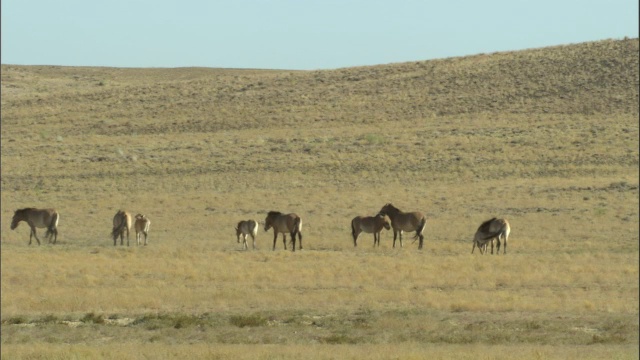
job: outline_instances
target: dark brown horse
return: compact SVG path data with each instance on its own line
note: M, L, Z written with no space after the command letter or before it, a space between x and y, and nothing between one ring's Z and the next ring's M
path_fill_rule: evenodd
M124 235L126 232L127 242L127 246L129 246L129 235L132 223L132 219L130 213L124 210L120 210L114 215L113 222L112 235L115 247L117 244L117 238L120 237L120 245L123 245L123 241Z
M494 242L497 242L497 249L496 254L499 254L501 243L501 238L504 242L503 254L506 254L507 241L510 233L510 223L505 219L499 219L494 217L482 223L477 230L474 236L472 251L472 254L476 246L479 248L481 254L486 253L488 244L491 243L491 254L494 254Z
M375 216L357 216L352 219L351 224L354 247L358 246L357 245L357 240L360 233L373 233L374 237L374 246L378 245L379 247L380 241L380 235L383 228L390 230L390 221L388 217L382 214L379 214Z
M274 232L273 249L274 251L275 249L278 232L283 234L283 241L285 251L286 249L286 235L288 232L291 236L292 242L292 251L295 251L296 234L298 235L299 243L299 249L302 250L302 233L301 235L302 222L300 217L294 213L286 214L276 211L270 211L265 220L265 231L268 231L272 227Z
M59 220L59 213L54 209L23 208L15 211L10 227L12 231L18 226L21 221L25 221L31 227L29 245L32 243L32 237L35 237L39 245L41 244L36 232L36 228L46 228L45 238L47 238L50 244L53 237L53 243L55 244L57 240L57 233L58 235L57 227Z
M384 205L380 211L380 213L388 216L391 220L391 227L393 228L394 234L393 247L395 247L396 238L399 234L400 245L402 248L402 235L403 231L417 231L413 239L419 239L419 249L423 248L424 237L422 233L426 225L426 217L420 212L403 212L390 203Z

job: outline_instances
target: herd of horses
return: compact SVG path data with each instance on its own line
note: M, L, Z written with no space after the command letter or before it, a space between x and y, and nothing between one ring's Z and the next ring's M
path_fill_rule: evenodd
M351 226L354 247L357 247L357 241L360 234L365 233L373 234L374 240L374 247L380 245L380 236L383 229L393 230L393 245L394 249L398 238L401 248L403 232L415 232L414 241L419 241L418 249L423 249L424 237L423 233L427 221L425 215L418 211L404 212L387 202L375 216L357 216L352 219ZM55 209L24 208L15 211L11 225L13 231L22 220L30 226L29 246L34 236L40 246L40 240L36 233L36 228L47 228L45 238L51 243L56 243L58 233L57 228L60 216ZM264 230L273 229L273 250L275 250L278 235L282 234L284 249L287 249L287 234L291 236L292 251L296 251L296 238L299 242L298 249L302 250L302 220L296 213L285 214L277 211L269 211L264 222ZM510 233L510 225L506 219L494 217L482 223L478 228L473 239L472 255L477 246L481 254L487 253L488 245L491 244L491 254L494 254L494 244L497 248L497 254L500 250L501 243L504 243L503 254L506 254L507 241ZM132 217L130 213L120 209L114 216L111 234L115 247L119 236L120 245L124 245L124 237L127 237L127 246L129 246L129 235L132 224ZM248 250L247 237L251 236L255 250L255 241L259 226L257 221L251 219L238 222L235 228L238 244L242 236L242 245L244 250ZM144 215L136 214L134 226L137 246L142 244L142 235L146 246L151 221Z

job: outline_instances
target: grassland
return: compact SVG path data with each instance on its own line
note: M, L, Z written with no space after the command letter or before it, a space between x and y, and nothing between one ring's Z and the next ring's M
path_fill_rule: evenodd
M319 71L284 71L189 68L179 69L129 69L2 65L1 191L1 348L3 359L237 358L242 359L422 358L517 359L638 358L639 257L638 38L427 61ZM353 216L373 214L389 201L404 210L420 210L428 216L425 247L421 252L408 236L402 248L391 248L392 233L383 233L381 246L374 249L372 236L362 235L357 249L351 244L349 222ZM271 251L272 233L259 232L257 251L241 251L232 227L240 219L263 220L268 210L296 212L303 218L304 251ZM13 210L28 206L57 208L61 214L58 245L29 246L26 223L11 232L9 225ZM120 208L147 214L152 221L148 247L114 247L109 236L113 214ZM513 226L507 256L471 255L471 240L478 225L491 216L505 216Z

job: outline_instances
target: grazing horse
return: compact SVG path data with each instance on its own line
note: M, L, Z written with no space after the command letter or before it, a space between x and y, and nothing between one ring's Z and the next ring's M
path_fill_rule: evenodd
M417 231L413 239L419 239L419 245L418 249L422 249L424 240L424 237L422 233L426 225L426 217L420 212L403 212L390 203L386 203L381 209L379 213L386 215L391 219L391 227L393 228L394 234L393 247L395 248L396 239L399 233L400 246L402 247L402 235L403 231Z
M18 226L21 221L25 221L31 227L29 245L32 243L32 237L36 238L38 245L41 244L36 232L36 228L47 228L45 236L50 244L53 237L53 243L55 244L57 240L57 233L58 235L57 227L59 220L59 213L54 209L23 208L15 211L10 227L12 231Z
M148 234L150 227L150 220L145 216L147 215L137 214L135 217L136 220L134 226L136 234L136 241L138 246L140 245L142 236L144 233L144 246L148 245L147 244L147 240Z
M132 221L131 216L128 212L123 210L119 210L115 215L113 219L113 224L112 235L114 243L116 247L118 235L121 241L121 245L123 245L123 238L126 231L127 242L127 246L129 246L129 235Z
M481 254L486 253L488 243L491 243L491 254L493 254L494 246L494 242L497 241L497 249L496 254L499 254L502 238L504 242L504 247L503 254L506 254L507 241L510 233L510 227L509 222L505 219L499 219L494 217L482 223L477 230L474 236L472 251L472 254L476 246L478 247Z
M247 236L250 235L252 239L252 245L254 250L256 248L255 243L255 238L257 234L258 228L258 222L254 220L250 219L251 220L247 220L239 221L235 228L237 237L237 242L240 243L240 235L243 239L243 249L246 250L248 249L247 240Z
M275 251L276 242L278 233L283 233L283 238L284 248L286 251L286 233L290 233L292 240L292 251L295 251L296 234L298 235L299 243L299 249L302 250L302 233L301 235L302 222L300 217L294 213L286 214L282 214L281 212L273 211L269 211L265 220L265 231L268 231L272 227L274 232L273 249Z
M376 216L357 216L352 219L351 225L354 247L358 246L357 245L357 240L361 232L368 233L373 233L374 239L374 247L380 244L380 238L381 232L384 227L389 231L391 227L389 218L385 215L381 214L377 214Z

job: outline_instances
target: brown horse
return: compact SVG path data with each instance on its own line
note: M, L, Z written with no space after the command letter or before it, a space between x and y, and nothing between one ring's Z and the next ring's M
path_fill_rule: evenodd
M287 214L283 214L280 212L274 211L270 211L265 220L265 231L268 231L272 227L274 232L273 249L274 251L275 249L278 232L283 234L283 241L285 251L286 249L286 233L290 233L292 240L292 251L295 251L296 234L298 235L299 243L299 249L302 250L302 236L301 232L302 224L301 218L297 215L293 213Z
M391 219L391 227L393 228L394 234L393 247L395 248L396 237L399 235L400 245L402 248L402 235L403 231L417 231L413 239L419 239L419 249L423 248L424 237L422 233L426 225L426 217L420 212L403 212L390 203L386 203L381 209L379 213L386 215Z
M117 239L119 235L121 241L120 245L123 245L123 238L126 231L127 242L127 246L129 246L129 235L132 221L131 216L129 212L123 210L119 210L114 216L113 221L112 238L113 236L114 246L118 245L117 244Z
M255 240L259 226L257 221L251 219L247 220L239 221L235 228L237 237L237 241L239 244L241 235L243 239L243 249L246 250L248 249L247 240L247 236L251 235L253 249L256 248L255 244L257 244Z
M377 214L376 216L357 216L352 219L351 225L354 247L357 247L357 240L361 232L368 233L373 233L374 239L374 247L380 244L380 238L381 232L384 227L389 231L391 227L389 218L385 215L381 214Z
M59 213L54 209L23 208L15 211L10 227L12 231L18 226L21 221L25 221L31 227L29 245L32 243L32 237L35 237L39 245L41 244L36 232L36 228L47 228L45 236L50 244L53 237L53 243L55 244L57 240L57 233L58 235L57 227L59 220Z
M137 214L135 217L136 220L134 226L136 234L136 240L138 247L140 244L142 235L144 235L144 246L147 246L147 241L148 233L150 229L150 220L145 216L147 215Z
M503 254L506 254L507 241L510 233L510 223L505 219L501 218L499 219L494 217L482 223L477 230L474 236L472 251L472 254L476 246L478 247L481 254L486 253L488 244L491 243L491 254L494 254L494 242L497 242L497 249L496 254L499 254L502 238L504 242Z

